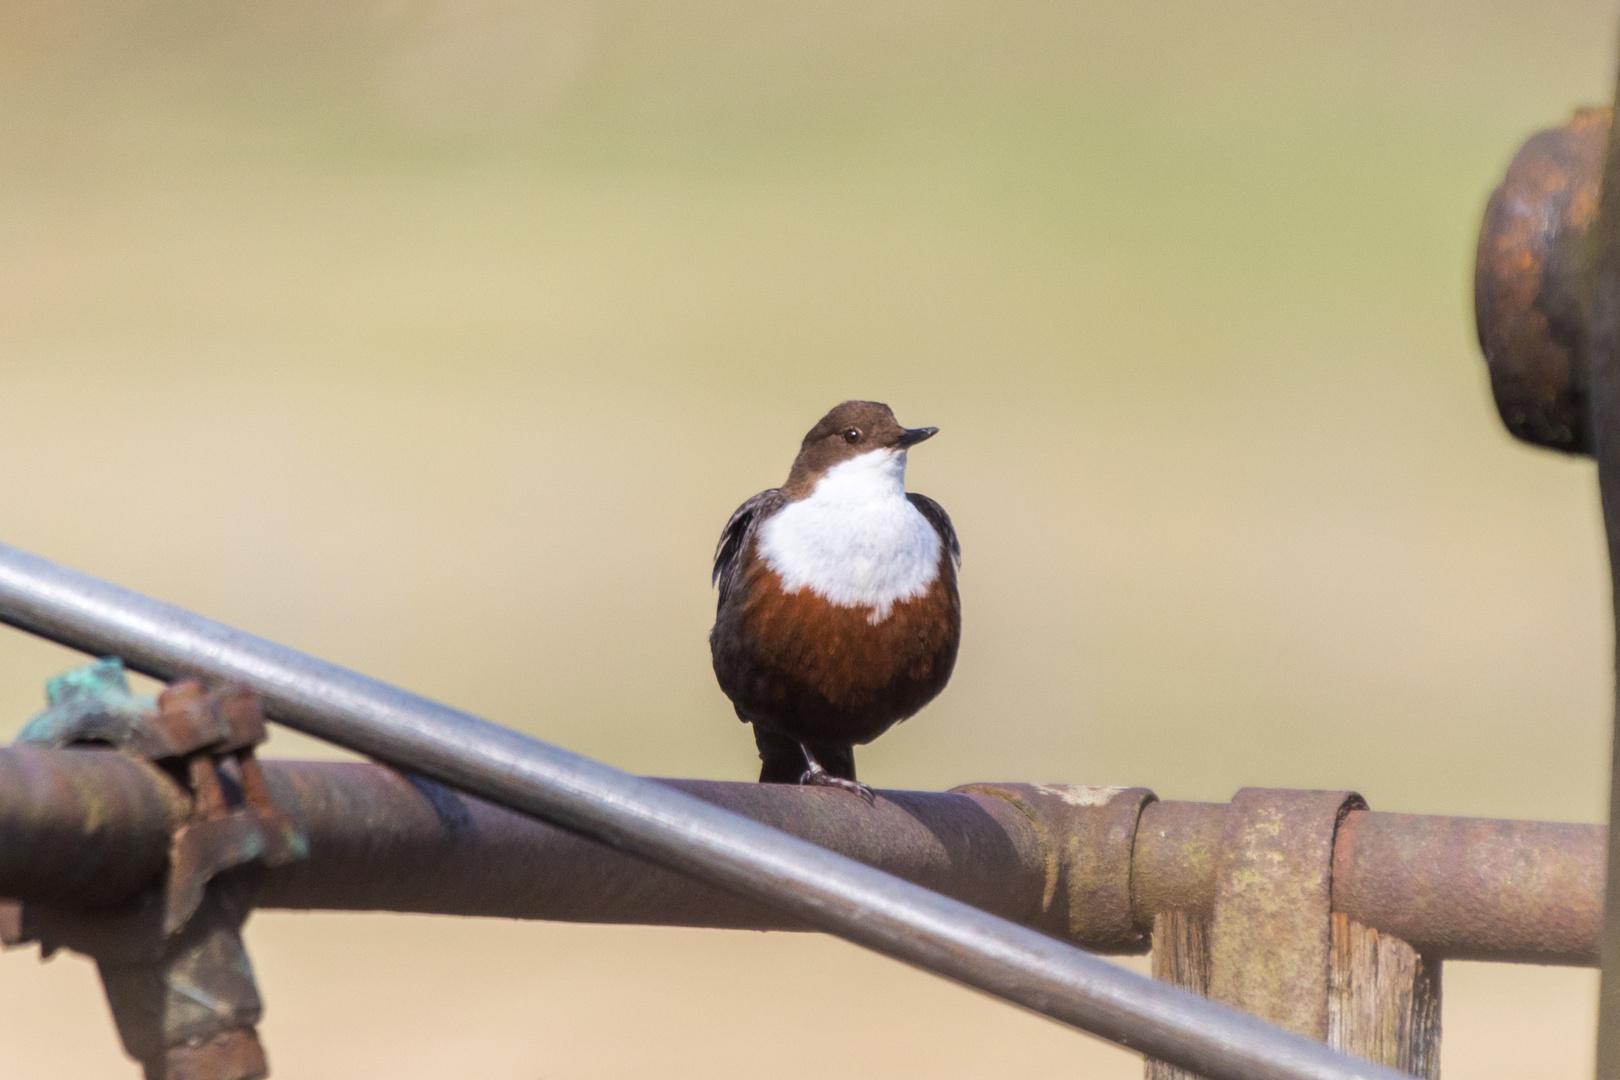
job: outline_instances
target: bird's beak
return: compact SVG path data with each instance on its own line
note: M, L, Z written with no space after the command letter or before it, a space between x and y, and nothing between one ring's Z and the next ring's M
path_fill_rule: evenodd
M935 427L921 427L912 429L904 429L896 444L899 448L904 449L926 440L936 434L939 429Z

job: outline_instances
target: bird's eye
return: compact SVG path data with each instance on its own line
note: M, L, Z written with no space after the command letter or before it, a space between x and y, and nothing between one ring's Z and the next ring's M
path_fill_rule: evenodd
M848 428L843 433L843 437L848 443L853 444L859 441L861 437L861 432L855 428Z

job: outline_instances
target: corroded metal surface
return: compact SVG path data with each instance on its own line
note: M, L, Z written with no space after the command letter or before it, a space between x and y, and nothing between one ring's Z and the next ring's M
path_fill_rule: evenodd
M114 908L71 910L32 898L3 904L0 934L9 945L36 939L45 954L65 946L95 959L124 1049L143 1065L147 1080L255 1080L268 1072L254 1027L263 1011L240 930L251 909L250 890L220 875L251 863L273 867L303 856L307 846L291 819L274 805L253 752L266 736L264 716L255 697L236 685L205 686L191 679L171 685L155 700L133 696L120 661L107 658L52 680L46 693L51 706L25 728L24 742L62 748L111 743L121 752L90 757L149 760L159 767L146 777L166 792L167 872Z
M979 785L957 793L883 792L875 809L835 792L778 785L681 780L665 784L1006 917L1100 951L1135 951L1158 911L1212 912L1226 804L1145 801L1142 789L1068 789L1122 791L1098 813L1054 817L1045 798L1017 805L1005 795L1026 785ZM309 859L255 874L257 906L422 912L578 921L773 929L805 928L767 908L568 832L374 764L264 761L268 790L309 834ZM1605 829L1598 826L1354 812L1347 814L1336 847L1332 905L1361 922L1419 945L1437 957L1591 965L1597 953ZM96 904L133 896L162 874L167 836L188 811L168 780L148 766L105 751L0 749L0 884L14 897ZM1122 829L1142 798L1129 863L1122 860ZM1134 930L1124 932L1118 914L1119 896L1129 894ZM1096 912L1074 912L1088 896L1101 898Z
M958 793L992 796L1007 801L1027 817L1039 839L1048 874L1042 908L1053 913L1055 927L1072 939L1098 951L1123 954L1147 952L1151 940L1135 919L1131 891L1131 865L1139 819L1144 807L1156 799L1149 789L1045 784L970 785L955 789Z
M1602 826L1354 812L1342 824L1334 861L1334 906L1355 920L1406 941L1422 952L1457 959L1519 960L1547 964L1596 965L1602 920L1605 831Z
M1210 997L1252 1013L1294 1032L1324 1041L1328 1035L1328 966L1331 945L1332 863L1336 828L1345 811L1364 807L1359 795L1349 792L1293 791L1247 788L1238 792L1225 814L1221 853L1217 862L1213 915L1210 934Z
M141 932L107 943L102 920L58 921L57 926L72 934L87 931L101 941L69 938L67 945L93 954L125 1052L143 1064L147 1080L170 1080L178 1075L197 1080L255 1080L268 1074L255 1028L262 1015L262 1004L240 930L249 912L246 892L218 881L210 886L199 909L176 936L157 932L157 918ZM129 930L130 923L122 920L112 925Z
M1589 250L1585 241L1597 215L1604 148L1610 125L1609 109L1580 109L1565 126L1536 134L1523 145L1487 205L1476 254L1475 281L1476 324L1501 420L1513 435L1536 444L1573 453L1591 453L1592 434L1588 411L1589 380L1587 370Z
M575 921L804 930L803 924L767 908L553 826L508 811L433 783L368 764L266 762L266 778L278 803L293 807L310 840L310 859L264 874L257 902L270 907L413 911ZM664 784L1025 925L1062 933L1066 913L1045 901L1049 872L1037 833L1025 815L1004 800L985 795L884 791L874 807L831 789L669 779Z
M1212 913L1215 894L1216 870L1221 847L1227 804L1159 801L1143 807L1134 845L1131 889L1137 926L1151 929L1156 913L1179 912L1206 918Z
M0 751L0 896L44 902L66 901L89 907L123 901L153 883L163 871L172 827L187 811L188 801L156 768L109 750L63 751L20 747Z
M265 719L256 697L236 685L206 689L193 679L171 685L160 695L150 727L163 734L174 752L164 757L183 756L183 768L193 800L192 813L173 835L165 894L164 932L177 933L201 903L208 883L222 872L249 863L278 867L306 856L308 843L291 818L276 805L267 788L253 749L266 739Z

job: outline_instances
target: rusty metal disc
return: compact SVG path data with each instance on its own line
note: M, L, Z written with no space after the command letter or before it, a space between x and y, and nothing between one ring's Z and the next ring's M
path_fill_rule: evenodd
M1486 207L1476 256L1475 307L1479 340L1488 364L1494 398L1503 423L1514 436L1531 443L1571 453L1591 454L1591 439L1584 354L1587 322L1585 238L1597 216L1603 157L1611 122L1610 109L1579 109L1565 126L1534 134L1517 153Z

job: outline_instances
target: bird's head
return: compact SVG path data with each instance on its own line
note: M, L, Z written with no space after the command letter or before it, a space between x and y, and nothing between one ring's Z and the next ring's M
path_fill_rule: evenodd
M826 472L839 464L870 454L881 453L889 457L901 455L910 447L933 436L939 430L934 427L906 428L897 423L890 406L879 402L852 400L836 405L805 435L785 488L790 494L800 497L809 493Z

